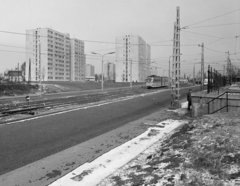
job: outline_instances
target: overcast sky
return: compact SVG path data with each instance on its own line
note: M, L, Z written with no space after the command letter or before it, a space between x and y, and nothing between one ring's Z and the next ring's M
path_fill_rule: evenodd
M85 41L85 53L87 54L86 63L93 64L96 68L96 72L100 74L100 69L101 59L97 56L90 55L92 51L104 54L115 50L114 42L116 37L132 34L141 36L145 41L151 45L151 60L156 62L158 66L167 70L169 57L172 53L173 26L176 19L176 7L180 6L180 27L191 26L181 31L181 67L182 73L192 74L193 64L201 61L201 48L197 45L204 43L205 68L209 63L217 69L222 70L227 58L225 52L229 51L230 54L239 53L236 55L231 55L232 62L236 65L240 63L240 0L1 0L0 13L0 57L1 61L0 72L3 72L6 68L10 69L16 67L18 63L25 61L25 35L5 33L5 31L9 32L24 33L28 29L44 28L48 27L63 33L69 33L71 37L74 37ZM105 61L114 62L114 55L105 57ZM162 70L159 68L159 75L162 75ZM97 41L109 42L111 43L100 43ZM198 71L201 65L196 65Z

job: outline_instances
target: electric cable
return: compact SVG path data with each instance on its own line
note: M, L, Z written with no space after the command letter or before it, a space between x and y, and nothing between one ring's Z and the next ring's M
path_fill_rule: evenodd
M216 52L221 53L226 53L222 51L217 51L206 47L204 46L205 49Z
M240 9L235 10L221 15L210 18L205 20L194 23L183 27L180 29L184 29L193 25L199 24L207 21L221 17L235 12L240 11Z
M229 25L235 25L240 24L240 22L238 23L232 23L224 24L212 25L200 26L196 27L192 27L188 28L190 27L184 29L188 29L197 28L212 27L222 26ZM182 29L183 29L183 28L182 27Z

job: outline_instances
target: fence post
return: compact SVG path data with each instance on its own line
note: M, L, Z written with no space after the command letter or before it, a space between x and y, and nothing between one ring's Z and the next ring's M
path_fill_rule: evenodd
M213 84L212 86L213 82L212 81L213 80L212 67L211 66L211 71L210 75L211 73L210 77L211 75L210 83L211 81L211 88L210 86L211 89L211 93L213 89L212 90L213 86L212 88Z
M213 90L216 91L216 76L215 69L213 69Z

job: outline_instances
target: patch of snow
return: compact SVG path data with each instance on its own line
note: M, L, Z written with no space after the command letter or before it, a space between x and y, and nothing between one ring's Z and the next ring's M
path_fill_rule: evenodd
M181 108L188 108L188 102L187 101L182 103L181 104Z

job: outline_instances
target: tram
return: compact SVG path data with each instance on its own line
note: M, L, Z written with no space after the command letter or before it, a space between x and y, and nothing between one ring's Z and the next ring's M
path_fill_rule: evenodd
M168 86L168 77L164 77L153 75L149 76L148 76L146 80L146 85L148 89L152 88L163 87Z

